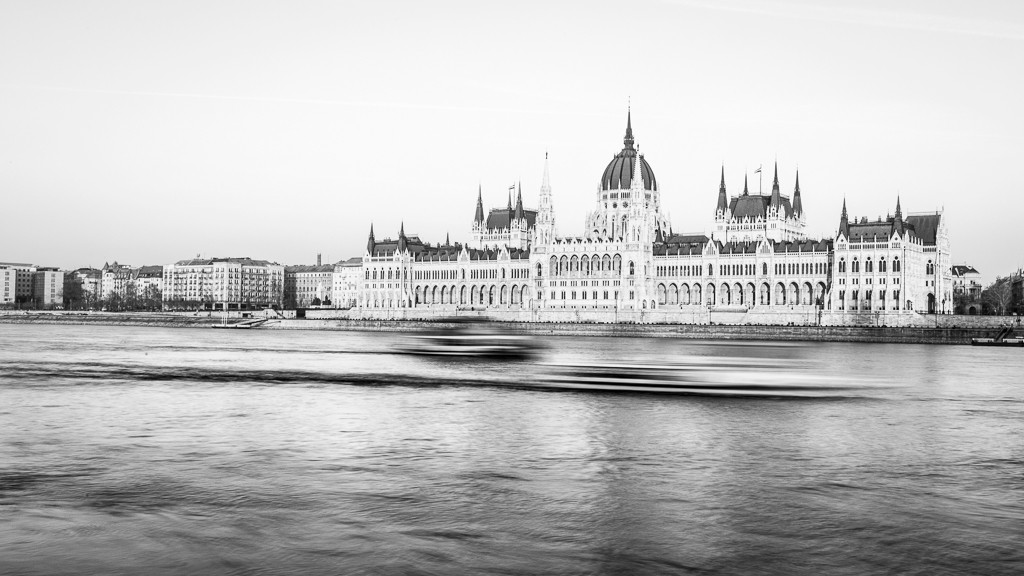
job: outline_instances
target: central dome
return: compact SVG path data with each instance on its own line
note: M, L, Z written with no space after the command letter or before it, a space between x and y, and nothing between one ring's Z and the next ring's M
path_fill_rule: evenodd
M626 133L624 139L624 148L613 158L604 171L601 181L601 187L602 191L613 190L627 190L631 188L634 168L638 154L635 148L631 125L631 113L628 113ZM645 190L657 190L656 179L650 166L643 156L638 156Z

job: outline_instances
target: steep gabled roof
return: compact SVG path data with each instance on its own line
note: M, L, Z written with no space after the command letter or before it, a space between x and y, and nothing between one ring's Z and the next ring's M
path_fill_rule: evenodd
M904 218L907 224L913 228L916 236L922 240L924 244L932 246L936 244L937 232L942 215L937 213L935 214L909 215Z
M511 220L515 213L505 208L500 208L496 209L491 209L488 214L486 221L486 228L490 230L495 230L506 229L510 227ZM528 228L534 227L538 211L536 210L523 209L523 213L526 217Z
M738 220L745 218L749 218L753 220L758 218L765 219L772 200L772 196L758 195L747 195L733 197L730 203L730 210L732 217ZM793 217L794 211L789 197L779 195L779 202L784 215L787 217Z
M970 265L953 265L952 268L952 275L955 276L961 277L967 274L980 274L980 272Z

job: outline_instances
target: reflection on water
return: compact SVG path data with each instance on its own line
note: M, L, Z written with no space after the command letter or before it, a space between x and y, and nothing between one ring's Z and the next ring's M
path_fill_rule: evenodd
M364 574L710 573L715 574L1021 573L1024 565L1018 539L1023 532L1024 389L1019 382L1024 356L1019 350L903 345L824 344L808 347L726 345L670 340L551 337L539 363L419 357L395 353L399 338L386 334L2 325L0 340L0 573L31 574L333 573ZM707 356L764 360L784 374L851 383L862 381L891 385L860 396L807 400L608 393L562 393L505 386L543 378L543 365L634 361L649 365Z

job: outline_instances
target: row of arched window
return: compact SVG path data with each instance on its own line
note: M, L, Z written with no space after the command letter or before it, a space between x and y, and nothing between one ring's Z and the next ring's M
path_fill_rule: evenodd
M884 310L889 309L896 310L900 310L900 290L896 289L889 291L882 289L877 290L877 298L874 298L875 291L869 289L861 291L856 289L849 292L849 300L846 299L848 295L846 290L840 290L838 296L838 310Z
M850 271L853 273L859 273L861 270L861 263L855 256L850 263ZM886 258L878 258L877 267L879 273L886 273L888 268ZM874 264L871 258L869 257L863 261L865 273L874 273ZM892 261L892 272L901 272L901 263L898 257L894 257ZM847 270L847 263L844 258L840 258L838 265L838 269L839 273L845 273Z
M622 273L622 257L618 254L612 255L606 254L591 257L587 255L580 257L574 255L570 257L564 255L560 257L552 256L549 262L549 275L554 276L577 275L585 276L598 275L613 275ZM635 264L630 260L627 265L628 274L631 276L635 274ZM538 265L538 276L541 271Z

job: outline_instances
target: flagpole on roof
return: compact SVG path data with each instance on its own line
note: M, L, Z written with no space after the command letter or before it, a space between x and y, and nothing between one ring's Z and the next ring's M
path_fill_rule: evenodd
M760 164L757 170L754 171L759 175L759 195L763 195L762 180L763 178L762 167Z

